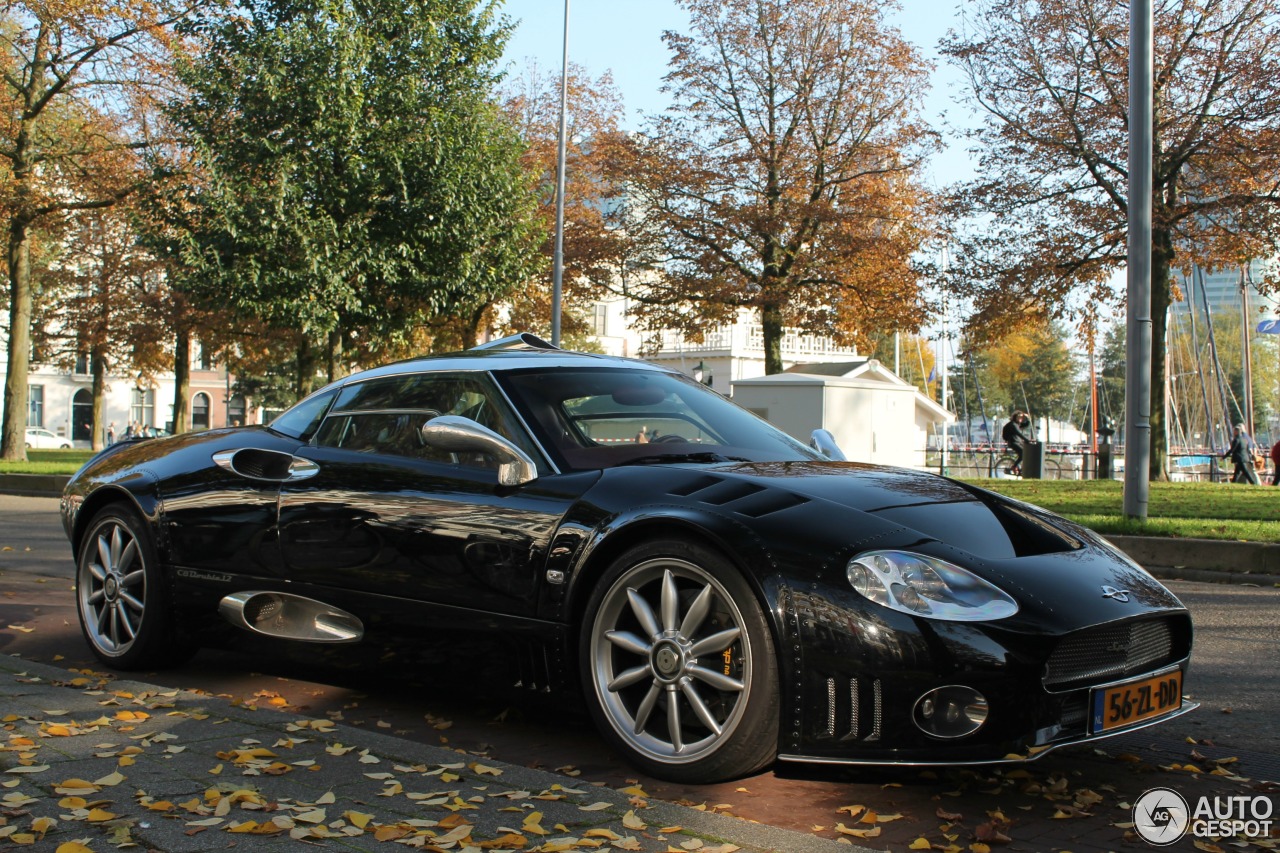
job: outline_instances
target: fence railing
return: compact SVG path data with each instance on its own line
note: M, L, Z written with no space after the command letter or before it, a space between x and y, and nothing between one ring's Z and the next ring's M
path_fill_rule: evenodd
M1205 450L1190 449L1169 454L1168 470L1171 481L1228 482L1235 467L1231 462ZM958 478L1006 477L1011 475L999 470L998 461L1006 452L1003 445L961 445L949 450L945 474ZM1099 461L1090 449L1051 445L1046 448L1041 479L1095 479ZM1124 455L1122 447L1112 447L1112 478L1124 479ZM935 471L942 471L941 452L935 449L921 452L924 468ZM1272 463L1267 459L1264 470L1256 472L1267 483L1273 475Z

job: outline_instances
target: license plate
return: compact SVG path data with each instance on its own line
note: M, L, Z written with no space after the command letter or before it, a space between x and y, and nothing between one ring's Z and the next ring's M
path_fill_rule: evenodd
M1093 734L1128 726L1178 710L1182 703L1182 671L1177 670L1167 673L1105 688L1094 689L1093 696L1091 730Z

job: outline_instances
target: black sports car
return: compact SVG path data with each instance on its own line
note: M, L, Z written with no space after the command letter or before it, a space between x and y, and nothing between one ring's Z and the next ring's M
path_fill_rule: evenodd
M539 667L539 685L579 686L603 735L651 775L689 781L721 780L757 771L775 760L851 763L951 764L1024 760L1054 747L1130 730L1192 710L1181 694L1193 633L1187 609L1149 574L1090 531L1029 505L936 475L837 461L796 441L702 385L654 364L558 350L531 336L519 336L463 353L402 362L348 377L313 394L269 424L118 444L96 456L71 480L62 502L64 522L77 559L77 591L83 634L101 660L123 670L175 663L219 624L303 643L340 643L433 632L482 632L507 639Z

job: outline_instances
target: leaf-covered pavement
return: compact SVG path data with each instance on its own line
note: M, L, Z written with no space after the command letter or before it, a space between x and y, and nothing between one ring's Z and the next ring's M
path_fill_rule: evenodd
M601 850L732 853L744 847L662 819L671 814L636 785L620 791L596 784L563 784L550 774L487 763L464 753L400 741L318 720L248 709L192 693L113 681L106 675L84 670L63 681L53 680L41 673L0 669L0 697L6 710L0 717L0 845L75 853L116 849L153 849L176 853L234 846L237 836L252 837L253 849L292 849L302 844L348 849L378 849L388 844L434 851L529 851L536 853ZM530 775L549 785L524 786Z

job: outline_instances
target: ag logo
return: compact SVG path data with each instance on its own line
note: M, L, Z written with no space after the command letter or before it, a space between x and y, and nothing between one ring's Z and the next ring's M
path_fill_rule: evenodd
M1152 788L1143 794L1134 802L1132 816L1135 829L1144 840L1153 845L1164 846L1178 841L1188 830L1190 815L1187 803L1181 795L1169 788Z

